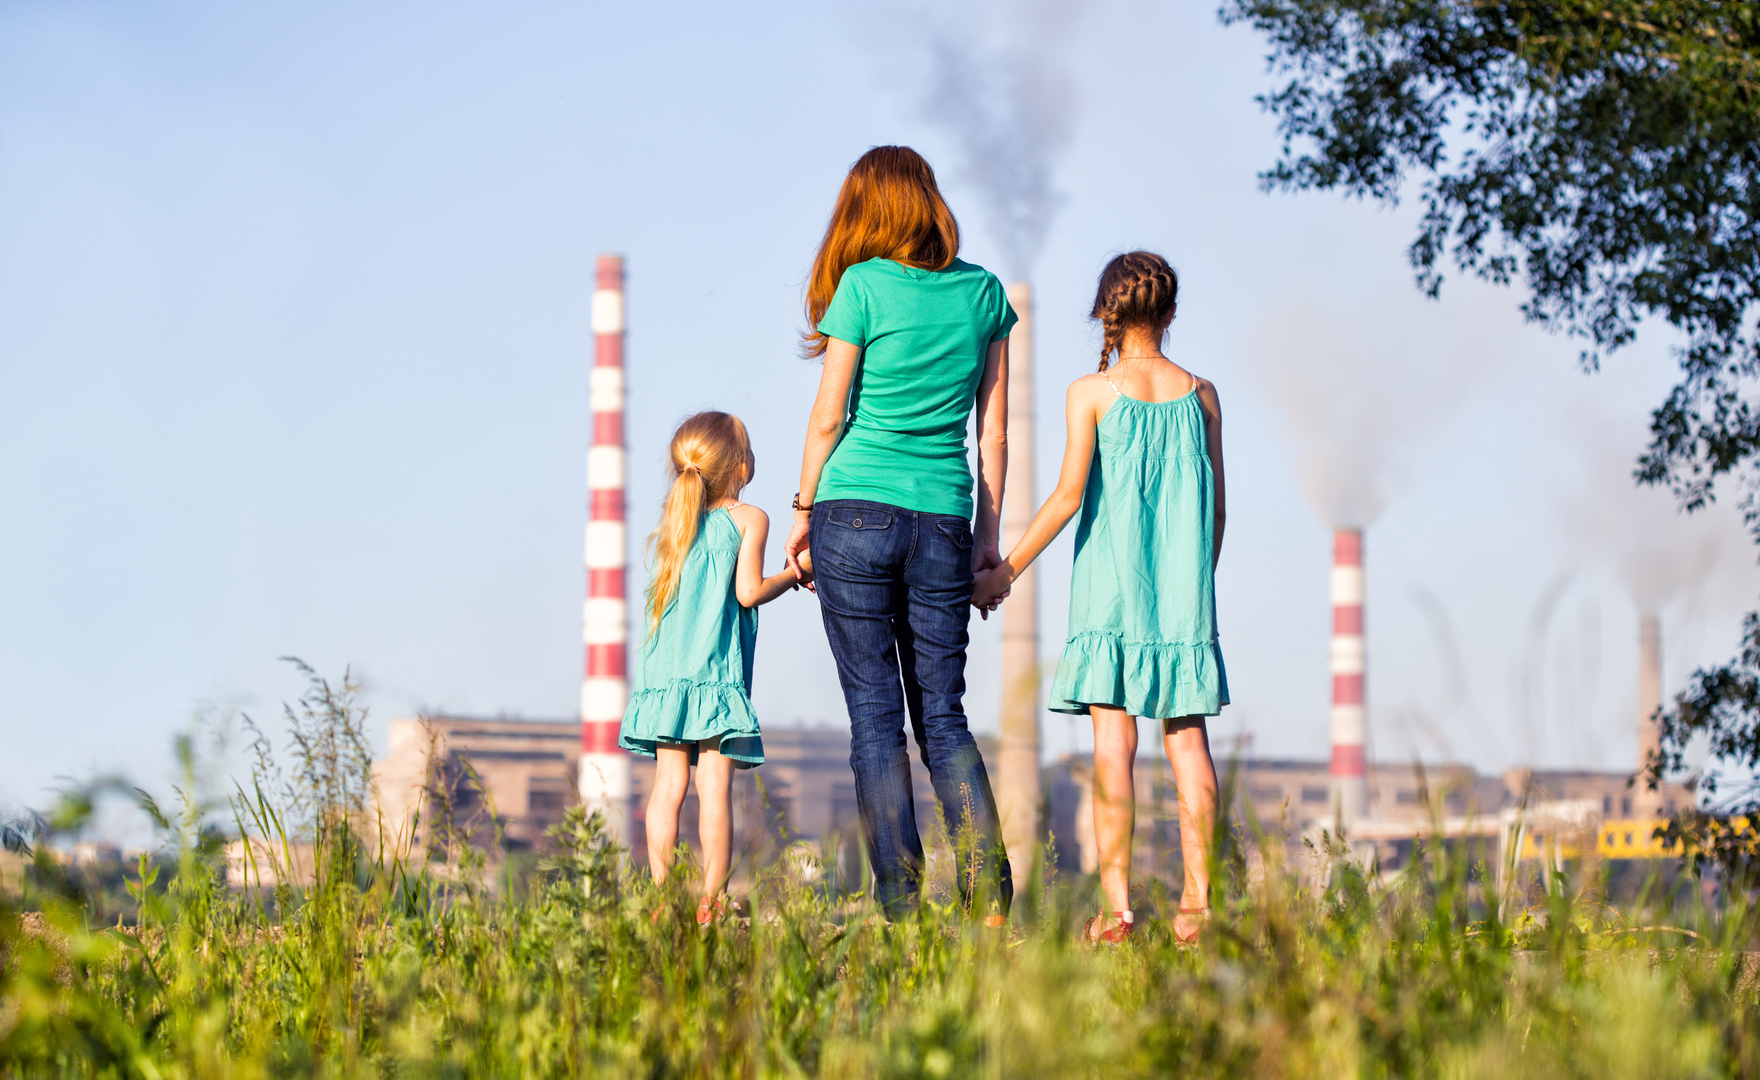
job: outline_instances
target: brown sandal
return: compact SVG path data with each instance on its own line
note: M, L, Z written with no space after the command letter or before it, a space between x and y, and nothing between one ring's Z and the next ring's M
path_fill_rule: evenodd
M1114 912L1106 912L1088 919L1083 926L1082 937L1085 942L1095 945L1117 945L1129 940L1135 929L1134 913L1128 909ZM1114 926L1095 935L1091 932L1095 923L1109 916L1117 920Z
M1177 912L1181 915L1192 915L1201 917L1198 929L1194 930L1189 937L1181 934L1176 927L1172 933L1176 942L1182 945L1196 945L1202 929L1203 922L1207 920L1209 912L1208 907L1198 908L1182 908Z

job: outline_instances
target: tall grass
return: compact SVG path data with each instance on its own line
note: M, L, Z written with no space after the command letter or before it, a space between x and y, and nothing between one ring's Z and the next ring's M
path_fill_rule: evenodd
M929 899L912 917L888 924L859 896L842 895L790 858L756 871L745 916L699 931L688 886L656 891L593 817L571 810L530 889L489 889L465 845L411 859L372 828L359 712L348 692L313 676L312 690L293 712L296 766L283 778L264 743L251 789L232 798L235 821L291 851L302 838L318 845L311 884L240 893L226 886L213 806L189 795L160 819L176 858L163 874L143 860L132 882L140 916L127 926L97 926L77 889L36 888L31 916L0 910L0 1076L193 1077L314 1076L1210 1076L1683 1077L1760 1075L1760 1015L1745 947L1755 924L1742 904L1693 915L1694 939L1655 927L1658 915L1598 906L1559 876L1501 918L1484 870L1442 846L1425 852L1391 885L1364 875L1337 849L1323 888L1307 887L1274 843L1222 864L1215 914L1198 949L1179 948L1160 919L1148 919L1132 945L1098 952L1074 940L1093 883L1041 883L1003 934L949 900Z

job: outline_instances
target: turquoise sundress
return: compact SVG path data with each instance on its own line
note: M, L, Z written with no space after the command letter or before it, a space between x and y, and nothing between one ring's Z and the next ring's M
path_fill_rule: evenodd
M706 513L682 568L677 592L652 634L645 635L638 650L631 697L621 724L619 745L631 752L654 758L657 744L689 745L692 764L696 764L698 741L721 738L720 751L742 769L764 763L760 727L749 697L758 624L758 610L741 605L735 592L734 581L741 541L740 531L726 508Z
M1050 690L1050 710L1086 715L1091 704L1115 706L1134 716L1156 719L1217 715L1230 698L1216 627L1213 569L1215 484L1206 441L1206 421L1195 386L1183 397L1156 404L1127 397L1113 384L1116 399L1097 424L1096 447L1076 533L1068 637Z

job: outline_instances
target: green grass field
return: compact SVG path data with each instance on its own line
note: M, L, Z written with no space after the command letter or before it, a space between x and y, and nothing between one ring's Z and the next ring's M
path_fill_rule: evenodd
M1483 868L1436 848L1387 885L1338 865L1325 889L1302 888L1275 844L1250 875L1238 848L1220 860L1216 913L1198 949L1180 948L1154 917L1128 946L1097 951L1074 940L1093 899L1086 881L1042 882L1021 900L1006 934L936 898L908 920L886 925L861 897L800 880L792 862L757 869L739 918L699 931L690 890L658 892L579 810L555 833L556 849L522 888L487 888L494 867L465 845L413 864L364 845L358 836L369 776L349 749L360 728L344 695L295 721L309 724L290 783L234 793L233 820L264 835L307 836L319 854L314 885L244 893L227 888L213 808L192 797L162 821L176 858L135 868L123 925L97 926L97 900L44 855L0 916L0 1077L496 1076L776 1076L1611 1077L1760 1076L1760 1014L1748 952L1756 923L1742 905L1713 910L1661 893L1618 911L1563 875L1546 875L1522 900L1499 902Z

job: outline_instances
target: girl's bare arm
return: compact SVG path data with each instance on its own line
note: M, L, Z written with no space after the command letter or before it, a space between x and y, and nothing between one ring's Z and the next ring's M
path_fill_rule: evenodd
M1064 528L1080 507L1092 463L1101 398L1087 376L1071 385L1066 397L1067 442L1058 484L1041 507L1018 543L975 594L974 603L1002 594Z
M1207 451L1212 467L1215 487L1214 510L1213 566L1219 561L1226 521L1226 506L1222 440L1222 420L1218 394L1213 384L1207 380L1199 380L1198 391L1199 403L1205 414Z
M989 345L977 397L978 423L978 475L976 509L973 532L973 571L986 569L1000 562L999 539L999 517L1004 491L1007 460L1009 341L1005 338Z
M766 603L793 587L797 580L793 572L787 569L765 578L762 571L769 524L769 518L763 511L743 504L730 510L743 535L735 573L735 594L741 605L750 608Z
M830 337L825 354L820 385L811 413L803 456L798 499L802 505L812 506L823 467L838 442L846 414L850 389L862 351L856 345ZM800 569L798 553L808 546L808 513L795 512L793 527L783 549L787 564L800 580L808 577Z

